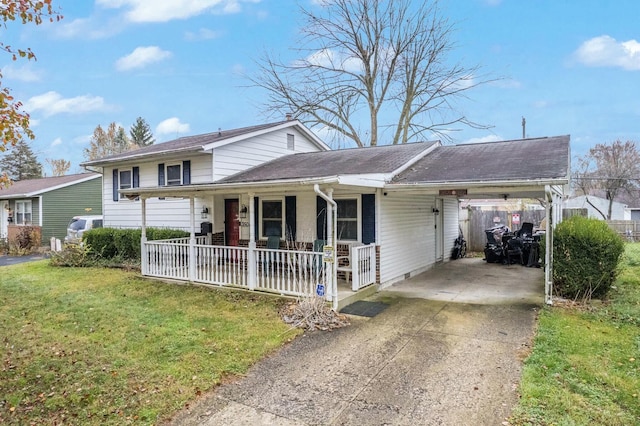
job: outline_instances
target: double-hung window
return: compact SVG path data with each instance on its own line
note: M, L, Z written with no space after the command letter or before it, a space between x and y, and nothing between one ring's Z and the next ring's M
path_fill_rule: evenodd
M283 204L282 200L263 200L261 205L262 205L261 213L262 217L262 225L260 229L262 230L262 237L277 236L282 238L283 234Z
M16 214L15 223L18 225L32 225L32 204L31 200L25 200L23 201L16 201L15 206L16 210Z
M180 164L173 165L166 165L166 186L178 186L182 184L182 168Z
M120 170L119 173L119 187L122 191L122 189L127 189L132 188L132 171L130 170Z
M341 241L358 241L358 199L354 198L352 199L336 199L337 207L337 239Z

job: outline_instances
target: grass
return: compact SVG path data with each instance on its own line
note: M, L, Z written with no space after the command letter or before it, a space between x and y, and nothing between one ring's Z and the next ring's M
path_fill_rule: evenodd
M228 375L241 375L255 362L297 335L278 316L281 300L272 297L191 286L180 286L141 279L135 274L117 270L94 268L53 268L45 261L2 267L0 280L0 424L155 424L169 417L199 395L217 385Z
M610 295L610 300L600 303L595 301L586 307L548 307L542 310L532 353L526 361L520 388L521 398L519 405L514 409L509 425L629 425L640 424L640 243L627 245L620 275Z

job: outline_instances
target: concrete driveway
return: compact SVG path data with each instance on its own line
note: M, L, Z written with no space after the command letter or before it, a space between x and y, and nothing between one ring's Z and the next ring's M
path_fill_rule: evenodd
M47 258L41 254L33 254L35 255L15 256L10 256L0 255L0 266L5 266L33 261L41 260Z
M422 276L403 282L377 294L368 301L388 303L386 309L373 318L353 317L351 326L331 332L308 333L256 365L240 380L220 387L178 415L171 424L182 425L500 425L508 416L517 399L517 389L521 372L521 360L526 356L533 333L537 310L542 302L542 271L515 266L485 265L480 259L445 264ZM505 275L512 277L500 289L494 278L504 279ZM515 297L506 297L510 289ZM481 292L475 290L484 287L488 290Z

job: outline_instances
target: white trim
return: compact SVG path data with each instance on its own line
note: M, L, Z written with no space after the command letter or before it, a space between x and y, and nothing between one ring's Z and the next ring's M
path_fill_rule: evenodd
M22 199L20 200L16 200L14 204L14 219L13 224L20 226L24 226L33 225L33 201L30 199ZM27 212L26 206L29 205L29 212L31 220L29 224L23 223L18 223L18 204L24 204L25 211L22 213L23 221L24 223L24 217Z
M175 163L165 163L164 166L164 185L162 186L182 186L183 178L183 162L179 161ZM168 175L169 173L168 168L170 167L178 167L179 169L179 183L177 184L169 184L169 179Z
M38 226L43 226L43 197L41 194L38 198L38 208L39 212L38 222Z
M361 194L351 195L343 195L332 197L336 203L336 222L335 226L336 230L336 243L342 243L346 244L361 243L362 241L362 215L361 211L362 207ZM356 219L357 235L356 240L345 240L339 239L338 230L338 223L340 219L337 212L338 208L338 203L343 200L356 200Z
M265 230L263 216L263 202L280 202L281 206L281 231L280 240L284 240L286 237L286 230L285 225L286 214L285 197L275 197L271 197L259 198L259 211L258 215L260 236L257 236L257 240L267 240L268 237L263 234Z

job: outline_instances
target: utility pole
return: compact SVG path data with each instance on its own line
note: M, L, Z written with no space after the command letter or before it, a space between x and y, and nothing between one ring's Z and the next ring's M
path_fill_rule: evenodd
M526 121L525 117L522 117L522 139L525 139L526 129Z

